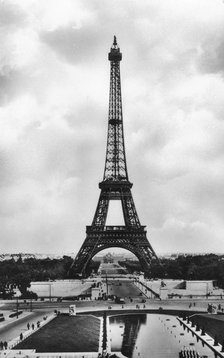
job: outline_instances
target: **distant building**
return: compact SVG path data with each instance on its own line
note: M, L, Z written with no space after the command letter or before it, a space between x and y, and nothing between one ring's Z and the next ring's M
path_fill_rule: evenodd
M109 253L102 255L97 255L93 257L93 260L97 262L105 263L106 261L103 261L106 259L110 259L114 261L107 261L108 262L118 263L120 261L132 260L136 261L137 260L136 256L131 253L128 252L124 254L120 254L114 253L109 252Z
M106 263L113 263L114 261L114 260L113 256L110 252L106 254L103 258L103 262Z

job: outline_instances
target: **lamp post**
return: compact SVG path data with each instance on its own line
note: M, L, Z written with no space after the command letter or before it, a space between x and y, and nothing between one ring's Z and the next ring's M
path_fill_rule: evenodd
M106 292L108 298L108 286L107 273L106 274Z
M18 306L19 308L18 296L16 296L16 314L18 320Z
M51 283L49 283L49 300L51 303Z

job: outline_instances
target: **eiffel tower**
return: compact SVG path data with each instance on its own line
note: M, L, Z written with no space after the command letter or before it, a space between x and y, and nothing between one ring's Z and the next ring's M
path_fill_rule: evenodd
M120 68L120 62L123 58L117 43L115 35L113 44L108 55L110 63L110 87L108 129L106 156L103 181L98 184L101 191L97 207L91 226L86 226L86 238L81 247L70 269L70 275L79 274L85 275L86 268L90 261L98 252L111 247L118 247L129 250L137 257L142 267L143 271L149 272L150 266L152 259L158 259L152 247L147 239L145 227L141 225L135 206L132 195L131 190L133 184L129 181L128 176L125 152L123 127L122 104L121 91ZM106 222L110 200L121 200L124 220L125 226L106 226Z

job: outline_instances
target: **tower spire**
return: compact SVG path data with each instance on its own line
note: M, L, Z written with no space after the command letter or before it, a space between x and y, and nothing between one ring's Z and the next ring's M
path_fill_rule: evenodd
M120 62L122 59L122 54L117 44L116 36L114 36L113 44L108 55L108 58L110 62L110 86L109 103L108 126L107 146L106 155L104 174L103 181L128 181L128 176L126 160L124 141L123 121L122 104L121 90L120 67Z

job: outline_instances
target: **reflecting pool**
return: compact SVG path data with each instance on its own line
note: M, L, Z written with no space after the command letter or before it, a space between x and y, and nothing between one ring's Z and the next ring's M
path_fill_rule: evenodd
M179 357L179 352L183 349L191 351L192 350L198 352L200 356L205 356L209 358L215 356L213 352L189 331L181 326L178 320L173 316L157 314L129 314L114 316L109 318L110 324L109 329L111 348L111 352L120 352L125 356L129 358L140 357L148 357L152 358L169 357Z

